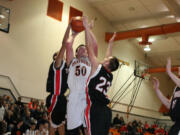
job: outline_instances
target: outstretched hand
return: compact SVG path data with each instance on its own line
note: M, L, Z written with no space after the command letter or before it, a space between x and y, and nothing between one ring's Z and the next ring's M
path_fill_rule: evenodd
M87 28L89 27L88 20L89 19L85 16L82 17L83 25L86 29Z
M171 72L171 58L169 58L171 57L167 58L166 71L167 73Z
M94 20L95 19L91 20L89 24L88 24L90 29L92 29L94 26Z
M114 33L110 40L109 39L109 43L115 42L114 41L114 40L116 36L116 32L114 32Z
M159 89L159 81L156 77L152 77L152 81L154 86L154 89L157 90Z
M75 17L71 17L70 21L69 22L68 27L71 27L72 21Z

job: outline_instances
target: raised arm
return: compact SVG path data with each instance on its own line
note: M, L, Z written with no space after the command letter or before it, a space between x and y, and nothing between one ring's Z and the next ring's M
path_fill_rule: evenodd
M174 82L179 88L180 86L180 80L171 70L171 60L169 57L167 60L166 69L167 73L169 76ZM180 74L179 67L178 69L178 76Z
M157 78L153 77L152 79L154 86L154 87L156 94L162 103L169 109L170 109L170 103L169 99L165 97L159 89L159 80Z
M88 26L89 26L90 30L89 33L90 31L90 35L89 35L91 39L90 39L92 42L94 53L97 58L98 54L98 46L96 38L92 32L93 31L91 31L94 26L94 19L92 20L91 21Z
M105 58L107 58L111 56L112 56L112 48L114 40L116 36L116 32L115 32L112 37L109 41L108 48L107 49Z
M72 32L72 34L68 39L66 43L66 61L68 66L69 66L71 62L74 57L73 47L72 46L74 42L74 40L78 33Z
M92 68L92 70L96 68L98 65L98 61L94 51L93 48L94 41L92 40L93 39L91 38L95 36L91 34L94 34L92 33L90 28L89 27L87 17L83 17L83 24L85 28L85 39L87 47L88 52L88 56L91 62Z
M64 43L66 43L69 36L70 31L71 27L70 24L69 24L64 35L61 48L60 49L55 61L55 67L58 68L61 66L61 63L63 59L65 50L66 48L66 44Z

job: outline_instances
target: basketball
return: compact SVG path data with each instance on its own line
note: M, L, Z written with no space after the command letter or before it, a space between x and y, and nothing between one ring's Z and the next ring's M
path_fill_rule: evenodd
M83 22L82 21L82 17L78 16L74 18L73 19L71 25L73 31L76 32L80 32L84 30Z

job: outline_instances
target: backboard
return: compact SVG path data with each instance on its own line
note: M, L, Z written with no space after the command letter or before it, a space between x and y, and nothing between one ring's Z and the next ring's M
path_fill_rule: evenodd
M138 61L135 60L135 66L134 75L138 77L140 77L144 79L148 79L150 77L148 73L146 72L149 68L149 65L142 62Z

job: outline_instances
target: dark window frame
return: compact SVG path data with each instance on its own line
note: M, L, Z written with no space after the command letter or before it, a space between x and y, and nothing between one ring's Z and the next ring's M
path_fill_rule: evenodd
M9 33L10 27L10 22L9 24L10 20L10 9L0 5L0 9L3 8L4 8L4 9L9 11L8 14L8 23L6 29L2 29L0 26L0 31L7 33Z

